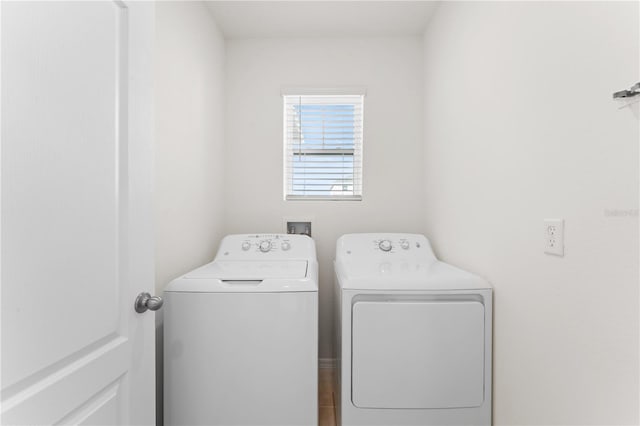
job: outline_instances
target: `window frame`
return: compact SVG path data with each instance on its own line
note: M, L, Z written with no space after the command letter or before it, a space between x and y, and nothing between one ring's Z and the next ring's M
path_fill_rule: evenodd
M362 167L364 134L364 98L367 91L363 88L317 89L309 89L293 88L295 89L282 89L283 115L283 193L284 201L361 201L363 197L363 171ZM296 97L313 97L315 102L301 103L299 105L311 105L316 102L320 105L336 105L342 103L346 105L356 105L360 110L358 117L360 122L353 138L353 148L309 148L294 150L291 141L296 139L291 133L288 121L288 108L291 104L288 99ZM293 165L296 161L296 157L319 156L346 156L352 157L351 178L352 194L329 194L325 195L293 194ZM335 103L318 101L323 98L333 99ZM354 98L354 101L359 98L356 102L344 102L349 98Z

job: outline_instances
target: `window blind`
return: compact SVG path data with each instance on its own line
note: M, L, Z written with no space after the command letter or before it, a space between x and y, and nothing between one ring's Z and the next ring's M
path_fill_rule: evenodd
M284 192L286 200L304 199L361 200L362 194L363 95L284 95Z

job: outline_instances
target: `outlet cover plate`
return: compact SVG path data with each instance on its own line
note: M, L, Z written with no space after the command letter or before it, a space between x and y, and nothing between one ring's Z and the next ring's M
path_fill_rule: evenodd
M547 254L559 256L564 256L564 219L544 219L544 252Z

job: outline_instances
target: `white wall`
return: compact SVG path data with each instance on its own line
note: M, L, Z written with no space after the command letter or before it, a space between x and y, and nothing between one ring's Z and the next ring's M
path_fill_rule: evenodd
M224 103L224 41L207 7L201 2L156 2L155 118L156 122L155 173L156 293L161 294L166 284L176 277L212 259L223 232L223 205L224 135L223 131ZM158 422L162 423L162 373L162 311L158 311L157 355L158 381Z
M157 37L155 94L156 98L156 246L156 289L159 293L170 280L212 259L223 232L223 218L224 122L224 66L225 50L224 41L208 9L202 2L157 2Z
M314 216L312 231L317 246L320 269L320 358L333 358L332 333L331 287L333 283L333 262L336 240L342 234L352 232L379 231L421 232L424 226L423 211L423 170L422 132L423 104L422 43L419 37L399 38L265 39L227 40L227 97L225 171L225 229L230 233L283 232L282 223L285 216ZM364 145L364 200L360 202L349 201L283 201L282 101L280 90L284 86L330 87L351 85L366 86Z
M639 81L638 3L584 2L551 3L481 2L445 2L432 18L425 34L425 146L426 228L440 258L486 276L495 286L494 401L495 424L638 424L638 296L638 105L621 110L610 94ZM543 254L543 218L565 218L566 253L563 259ZM612 217L606 212L613 209L627 210L630 216Z

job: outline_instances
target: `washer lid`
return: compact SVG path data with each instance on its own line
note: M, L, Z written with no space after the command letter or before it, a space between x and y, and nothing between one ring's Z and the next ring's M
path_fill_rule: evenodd
M318 267L317 262L304 260L273 261L275 260L249 261L224 260L226 261L214 261L171 281L164 292L197 293L260 293L283 292L318 292Z
M218 279L224 281L253 281L271 279L299 279L307 277L308 262L304 260L272 261L230 261L215 261L203 266L188 273L183 277L187 279Z

